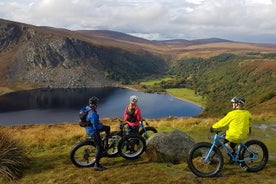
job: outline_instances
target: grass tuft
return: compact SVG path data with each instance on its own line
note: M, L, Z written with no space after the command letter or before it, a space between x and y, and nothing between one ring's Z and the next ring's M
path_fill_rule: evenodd
M23 176L23 172L29 165L29 161L30 161L25 150L20 144L20 143L10 138L10 136L6 133L2 131L0 131L0 176L7 180L15 180L20 178Z

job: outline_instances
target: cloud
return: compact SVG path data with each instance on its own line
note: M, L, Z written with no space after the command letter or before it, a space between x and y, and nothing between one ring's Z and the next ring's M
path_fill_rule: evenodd
M177 38L190 39L195 39L216 37L238 41L255 42L271 42L276 43L275 33L276 27L276 4L275 0L187 0L180 1L174 0L71 0L19 0L3 1L0 2L0 14L1 18L42 26L48 26L71 29L71 30L82 29L107 29L126 33L141 36L147 39L173 39Z

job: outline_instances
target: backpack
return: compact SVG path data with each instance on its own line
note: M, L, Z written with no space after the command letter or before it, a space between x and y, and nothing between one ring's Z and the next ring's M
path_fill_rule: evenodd
M137 122L137 118L134 113L136 109L134 108L129 109L131 110L127 110L127 116L128 114L127 119L127 121L130 122Z
M85 107L80 110L79 115L80 120L79 125L82 127L87 127L92 126L91 122L89 121L87 121L87 115L94 110L91 109L89 110L88 111L86 107Z

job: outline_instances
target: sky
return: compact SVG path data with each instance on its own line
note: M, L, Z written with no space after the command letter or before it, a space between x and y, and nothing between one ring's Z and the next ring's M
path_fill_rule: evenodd
M72 30L107 30L116 31L136 36L150 40L188 39L187 40L210 38L220 38L234 41L254 43L272 43L276 44L276 0L0 0L0 18L39 26L47 26Z

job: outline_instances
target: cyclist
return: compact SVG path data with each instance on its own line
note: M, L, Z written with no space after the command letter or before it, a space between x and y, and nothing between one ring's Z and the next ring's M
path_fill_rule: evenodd
M245 99L242 97L237 96L231 99L231 101L233 110L231 111L224 117L220 120L214 124L212 125L211 130L221 128L228 126L228 130L226 130L226 132L225 141L226 145L233 154L235 153L235 146L246 139L251 131L251 120L252 116L250 112L249 111L244 109Z
M135 95L133 95L129 97L130 102L126 107L124 113L124 119L128 124L128 129L130 133L137 133L139 132L139 128L140 122L142 119L141 111L137 104L138 100L138 97Z
M92 126L85 127L86 133L90 136L94 138L95 145L96 149L95 159L94 170L97 171L101 171L106 169L106 168L100 165L100 160L103 154L103 150L102 141L100 134L101 131L105 131L106 135L106 138L110 133L110 126L103 125L99 120L99 116L96 109L98 107L99 99L96 97L94 96L89 99L89 104L86 108L89 110L89 114L87 116L87 120L91 122Z

